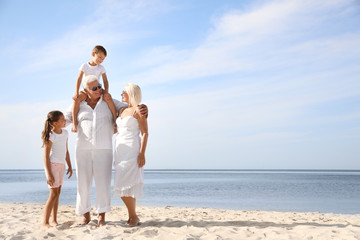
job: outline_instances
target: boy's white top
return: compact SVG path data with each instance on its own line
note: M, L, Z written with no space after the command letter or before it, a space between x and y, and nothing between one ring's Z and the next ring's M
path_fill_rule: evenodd
M112 139L114 132L114 126L113 117L107 103L106 103L101 96L94 109L89 106L85 100L80 103L78 115L78 132L76 140L76 149L80 150L112 149ZM70 107L66 113L65 118L68 124L72 122L72 108ZM122 107L128 106L127 104L119 101L115 99L113 99L117 111Z
M83 72L85 76L85 77L89 75L95 75L100 81L102 74L106 73L106 71L104 67L100 64L95 66L91 66L89 63L86 63L82 64L79 70Z
M65 164L66 160L67 145L66 147L66 145L68 137L68 131L64 129L62 129L62 133L60 134L58 134L52 131L50 134L49 140L52 142L52 145L50 153L50 162L55 163L61 163Z

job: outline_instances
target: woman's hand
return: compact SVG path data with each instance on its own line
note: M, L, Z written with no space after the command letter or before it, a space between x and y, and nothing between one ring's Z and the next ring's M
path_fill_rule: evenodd
M139 168L143 167L145 164L145 155L143 154L139 154L138 159L138 164Z

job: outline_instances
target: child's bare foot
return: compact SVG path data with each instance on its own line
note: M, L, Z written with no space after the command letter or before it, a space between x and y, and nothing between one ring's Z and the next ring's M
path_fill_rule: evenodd
M105 213L100 213L98 217L98 227L104 226L105 224Z
M91 220L90 213L88 212L83 215L84 217L82 221L83 222L81 222L77 225L87 225Z
M58 226L59 224L58 225L57 221L52 221L50 225L53 226Z
M129 224L129 226L134 227L138 225L139 225L140 220L137 216L136 218L130 219Z
M129 225L130 221L130 218L129 218L126 223L126 225Z
M74 125L72 127L72 132L77 132L77 127L78 126Z
M51 228L52 226L48 223L43 223L42 226L44 228Z

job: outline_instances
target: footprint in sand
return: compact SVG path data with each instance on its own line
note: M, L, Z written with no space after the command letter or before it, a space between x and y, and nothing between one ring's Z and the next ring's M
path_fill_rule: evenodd
M69 222L65 222L57 227L58 230L62 230L69 229L74 223L74 221L67 221Z
M146 230L140 234L146 236L147 238L152 237L150 238L155 237L158 235L158 230L155 229L151 230Z

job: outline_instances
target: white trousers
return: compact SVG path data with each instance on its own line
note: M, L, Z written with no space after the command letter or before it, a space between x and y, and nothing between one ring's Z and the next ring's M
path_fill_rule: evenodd
M96 199L96 213L110 212L110 204L112 165L113 157L111 149L91 150L81 150L77 149L75 155L77 179L77 191L76 214L81 215L91 211L91 192L93 177L95 181Z

